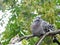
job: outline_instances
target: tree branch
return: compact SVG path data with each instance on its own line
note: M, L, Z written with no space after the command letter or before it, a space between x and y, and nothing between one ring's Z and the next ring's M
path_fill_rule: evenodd
M20 37L20 40L18 41L22 41L24 39L28 39L36 36L32 35L28 35L26 36Z
M48 32L48 36L49 34L52 35L60 34L60 30L54 30L56 31Z
M37 44L38 45L40 45L43 40L46 36L53 35L60 34L60 30L56 30L58 31L47 32L45 35L44 34Z
M42 36L42 38L38 41L37 45L40 45L43 40L46 36L53 35L60 34L60 30L55 30L57 31L48 32ZM28 39L32 37L36 37L33 35L26 35L28 36L24 36L20 38L20 42L21 41L24 39Z
M42 36L42 37L37 44L38 45L40 45L43 40L48 34L47 32L46 34Z

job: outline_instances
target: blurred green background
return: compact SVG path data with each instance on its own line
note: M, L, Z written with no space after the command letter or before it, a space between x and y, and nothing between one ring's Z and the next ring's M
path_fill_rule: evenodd
M2 33L3 36L0 41L2 45L8 45L11 39L18 34L20 38L21 36L30 35L31 34L31 31L30 31L30 25L34 17L38 16L38 15L41 15L41 18L44 19L46 21L52 24L56 27L57 30L60 29L60 0L0 0L0 10L2 10L4 12L6 10L10 11L10 13L12 13L11 18L10 17L7 25L5 31ZM24 40L22 40L22 45L34 45L40 39L38 37L31 38L27 40L24 39ZM52 38L48 37L45 38L44 41L42 42L42 45L58 45L55 43L52 42ZM57 36L60 42L60 36ZM0 20L2 20L2 18L4 18L3 16ZM4 16L4 15L3 15Z

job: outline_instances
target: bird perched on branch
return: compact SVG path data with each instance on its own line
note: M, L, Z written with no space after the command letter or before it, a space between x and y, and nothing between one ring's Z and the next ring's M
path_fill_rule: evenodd
M45 33L50 31L54 31L54 26L51 24L50 24L42 19L38 16L34 19L33 20L33 21L31 25L31 30L33 34L34 35L39 36L45 34Z
M56 30L55 29L53 25L51 24L50 24L42 19L38 16L34 19L33 18L33 22L31 24L31 31L34 36L38 36L38 37L43 35L47 33L48 32ZM54 36L53 42L55 42L59 45L60 43L55 37ZM58 41L59 43L56 42Z

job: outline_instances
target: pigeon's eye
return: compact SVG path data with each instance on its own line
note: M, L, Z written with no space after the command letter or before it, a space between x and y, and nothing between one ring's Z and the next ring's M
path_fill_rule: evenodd
M33 22L39 22L41 20L36 20Z
M35 21L39 21L41 20L37 20Z

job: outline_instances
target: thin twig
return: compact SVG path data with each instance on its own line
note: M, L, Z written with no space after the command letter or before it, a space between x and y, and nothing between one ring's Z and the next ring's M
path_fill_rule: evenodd
M38 45L40 45L43 40L49 33L46 33L46 34L42 36L42 37L37 44Z

